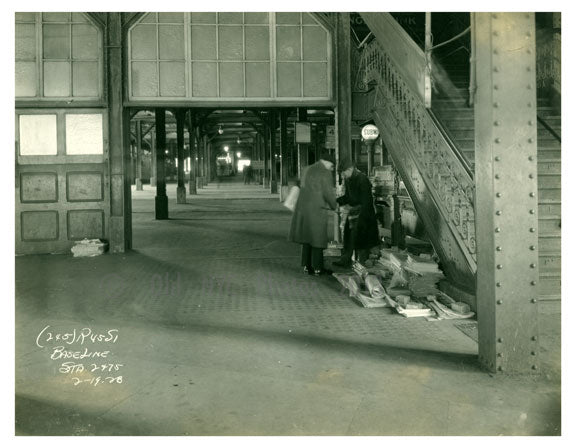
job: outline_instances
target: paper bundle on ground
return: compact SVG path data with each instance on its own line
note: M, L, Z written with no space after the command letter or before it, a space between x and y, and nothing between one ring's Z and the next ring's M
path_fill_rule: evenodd
M106 248L107 244L98 239L84 239L78 242L70 249L74 257L91 257L100 255L104 253Z

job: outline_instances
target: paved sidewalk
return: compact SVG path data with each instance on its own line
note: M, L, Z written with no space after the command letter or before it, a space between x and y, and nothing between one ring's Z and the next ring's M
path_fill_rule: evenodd
M175 204L175 185L168 185L170 220L154 221L154 193L147 185L144 192L133 192L134 251L79 260L65 255L16 257L16 433L26 435L560 435L560 312L555 304L541 304L541 334L543 372L538 376L514 377L488 374L478 368L476 342L450 321L429 322L422 318L406 319L385 309L364 309L353 303L333 278L304 276L299 268L299 247L286 241L291 214L266 193L254 199L263 187L228 184L220 196L213 184L188 198L187 204ZM89 337L69 345L62 335L85 328L105 336L93 343ZM108 350L107 358L62 359L66 350L92 355ZM85 370L67 372L61 363L83 364ZM117 335L116 342L104 339Z

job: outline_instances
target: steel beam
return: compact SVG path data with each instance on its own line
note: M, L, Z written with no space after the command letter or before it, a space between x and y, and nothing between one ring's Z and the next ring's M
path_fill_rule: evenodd
M537 372L539 368L538 313L538 219L536 85L535 42L535 19L533 13L476 13L474 17L477 87L475 102L475 154L477 262L477 301L479 332L479 356L481 364L491 371L511 373Z
M157 176L156 181L155 212L155 218L158 220L168 219L168 199L166 193L165 164L166 139L165 124L166 110L162 108L157 108L155 111L156 127L156 172Z

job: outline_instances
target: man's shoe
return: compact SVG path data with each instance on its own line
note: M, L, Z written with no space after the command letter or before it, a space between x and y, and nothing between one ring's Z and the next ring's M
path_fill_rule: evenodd
M336 261L335 260L332 264L335 266L340 267L347 268L351 267L352 263L351 262L347 262L340 260Z
M303 269L303 273L310 275L313 275L314 273L314 269L312 267L308 266L304 266Z

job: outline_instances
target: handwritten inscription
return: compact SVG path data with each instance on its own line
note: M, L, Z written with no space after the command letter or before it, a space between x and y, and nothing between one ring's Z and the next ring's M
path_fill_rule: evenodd
M87 327L79 329L74 328L67 331L53 331L51 326L47 325L38 334L36 338L36 346L47 350L50 360L61 362L56 371L60 374L66 376L74 386L85 385L98 386L104 384L122 384L124 379L120 372L124 364L116 362L113 358L114 354L111 349L118 340L119 336L119 329L111 329L101 332Z

